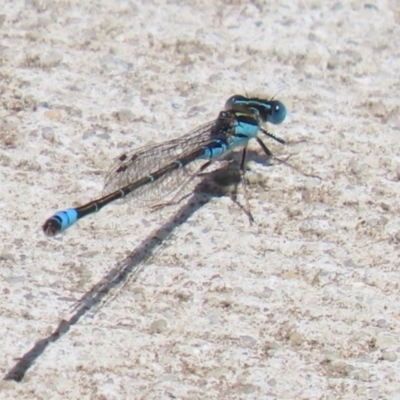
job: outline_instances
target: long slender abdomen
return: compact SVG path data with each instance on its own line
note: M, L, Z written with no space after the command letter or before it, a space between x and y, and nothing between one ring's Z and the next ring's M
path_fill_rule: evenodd
M45 222L42 228L46 236L52 237L64 231L73 225L82 218L101 210L105 206L115 201L125 197L139 188L156 181L164 175L173 171L174 170L185 167L189 163L201 157L205 150L206 149L201 148L183 158L179 159L152 173L108 195L96 200L90 202L82 206L75 208L70 208L66 210L57 212Z

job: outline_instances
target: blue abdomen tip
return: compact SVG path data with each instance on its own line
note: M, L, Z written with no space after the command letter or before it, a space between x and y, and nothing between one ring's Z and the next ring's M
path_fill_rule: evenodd
M61 231L65 230L66 229L75 223L77 222L78 216L76 209L72 208L68 209L64 211L58 212L51 218L56 218L60 221L61 225Z
M70 208L63 211L58 212L48 219L43 226L43 230L46 236L54 236L59 233L63 231L75 223L78 219L78 214L75 208Z

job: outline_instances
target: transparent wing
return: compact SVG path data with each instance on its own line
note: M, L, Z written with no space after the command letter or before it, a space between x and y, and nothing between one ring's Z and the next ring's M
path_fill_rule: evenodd
M182 137L158 144L146 146L125 153L116 159L105 177L103 195L109 194L142 178L152 174L164 167L183 157L185 157L210 143L218 136L216 132L216 121L213 121L201 126ZM140 205L144 205L162 201L172 193L173 193L199 169L200 165L204 164L206 160L196 160L188 164L183 168L176 169L162 176L158 179L135 190L121 201L129 201L133 199Z

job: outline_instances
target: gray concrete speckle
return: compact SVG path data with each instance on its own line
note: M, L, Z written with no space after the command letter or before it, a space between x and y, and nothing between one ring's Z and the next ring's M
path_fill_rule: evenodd
M2 380L0 398L103 399L400 399L399 324L400 141L399 66L400 9L397 1L354 2L230 1L84 1L17 0L4 2L0 14L0 180L2 184L0 207L0 323L3 341L1 374L10 378L32 348L37 350L21 382ZM216 117L230 95L246 92L281 98L290 110L287 120L272 130L289 142L287 146L267 142L275 155L291 164L267 163L255 142L249 149L247 196L255 223L227 196L199 197L196 204L184 203L157 211L137 207L134 202L107 207L100 214L86 218L57 239L47 239L40 226L56 210L84 203L101 195L102 179L113 159L125 150L177 137ZM94 297L123 270L127 278L104 297ZM244 206L243 186L239 186L238 201Z

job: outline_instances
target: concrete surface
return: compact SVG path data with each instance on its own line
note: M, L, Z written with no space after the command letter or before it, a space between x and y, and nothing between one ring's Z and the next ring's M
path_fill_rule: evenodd
M400 106L400 3L396 1L149 1L4 0L0 12L0 238L0 328L2 343L0 399L400 399L400 297L399 293L400 199ZM277 157L288 157L293 168L278 163L268 164L256 142L250 146L247 194L256 223L251 226L245 214L228 196L193 199L155 212L134 204L113 205L84 220L56 239L45 238L40 225L57 210L84 203L101 195L103 177L111 163L124 150L177 137L216 117L229 95L247 92L282 98L291 110L286 121L272 130L290 143L286 146L266 141ZM238 202L244 205L243 186L239 186Z

